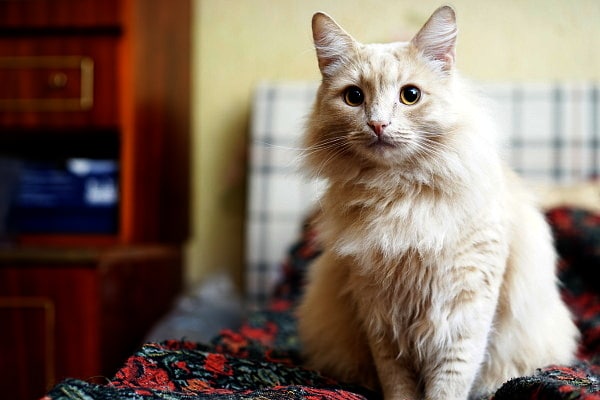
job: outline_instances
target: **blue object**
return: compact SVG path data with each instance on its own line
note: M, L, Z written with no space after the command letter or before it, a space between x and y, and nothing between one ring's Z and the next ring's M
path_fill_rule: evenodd
M118 205L119 201L118 178L118 164L116 160L98 160L74 158L62 162L40 161L22 161L18 186L10 207L7 224L9 233L72 233L113 234L118 232Z

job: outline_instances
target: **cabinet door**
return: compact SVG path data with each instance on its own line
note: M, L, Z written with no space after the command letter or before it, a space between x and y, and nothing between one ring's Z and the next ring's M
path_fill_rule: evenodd
M55 363L55 312L53 299L45 297L0 297L0 319L3 327L0 331L0 370L2 374L0 381L0 393L7 398L16 399L32 399L41 397L54 383Z
M84 265L71 265L63 266L52 263L40 266L30 265L0 266L0 369L2 398L29 400L42 397L48 387L67 377L86 379L106 374L101 367L100 353L98 287L95 267Z

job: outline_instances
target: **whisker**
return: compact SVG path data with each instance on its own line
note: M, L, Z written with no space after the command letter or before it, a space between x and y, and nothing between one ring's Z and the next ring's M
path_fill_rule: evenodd
M417 131L402 131L392 137L392 142L396 144L405 145L409 145L415 156L430 158L441 158L446 152L453 152L453 149L449 146L442 142L437 141L430 137L432 135Z
M303 158L310 156L317 152L337 149L340 145L344 145L346 138L341 135L336 135L334 131L333 136L311 146L305 147L301 147L280 145L264 141L257 142L269 148L295 152L296 154L286 163L286 167L295 166L297 167ZM336 157L335 152L329 157Z
M304 149L301 147L295 147L279 145L263 141L258 142L258 143L267 147L282 150L298 151L302 151Z
M323 171L327 166L330 162L331 162L336 158L345 153L349 150L350 146L349 147L348 143L337 148L331 153L327 159L322 162L317 171L317 176L318 176L322 175Z

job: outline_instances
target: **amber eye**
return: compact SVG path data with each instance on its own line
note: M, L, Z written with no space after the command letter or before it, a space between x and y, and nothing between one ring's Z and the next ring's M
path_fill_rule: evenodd
M402 88L400 92L400 99L403 104L408 105L413 105L417 103L420 99L421 93L420 89L415 86L411 85L407 85Z
M364 102L364 95L362 91L359 87L355 86L349 86L344 92L344 100L349 106L356 107L360 105Z

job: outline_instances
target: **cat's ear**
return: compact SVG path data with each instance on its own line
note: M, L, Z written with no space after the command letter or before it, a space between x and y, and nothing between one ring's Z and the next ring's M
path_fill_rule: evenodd
M312 28L314 44L316 49L319 67L323 75L329 75L339 64L343 63L347 56L355 46L356 41L339 26L331 17L324 13L318 12L312 17Z
M455 63L455 51L457 32L456 17L453 9L448 6L442 6L436 10L412 40L411 44L417 48L428 59L438 66L444 71L448 71L452 69Z

